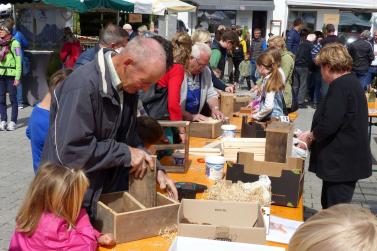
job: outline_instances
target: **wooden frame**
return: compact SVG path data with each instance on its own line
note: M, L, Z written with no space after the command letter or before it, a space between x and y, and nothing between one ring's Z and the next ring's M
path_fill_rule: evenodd
M190 135L193 137L205 138L214 139L220 137L222 133L221 125L222 127L223 123L223 122L219 120L212 120L214 119L207 121L196 122L192 122L190 125Z
M182 165L175 165L172 160L170 156L162 158L160 162L163 166L166 172L168 172L185 173L189 167L189 148L190 126L190 122L186 121L164 121L160 120L162 121L158 121L161 126L165 128L170 127L185 127L186 134L185 139L186 143L184 144L164 144L154 145L154 146L157 151L162 150L175 150L180 149L184 151L184 164Z

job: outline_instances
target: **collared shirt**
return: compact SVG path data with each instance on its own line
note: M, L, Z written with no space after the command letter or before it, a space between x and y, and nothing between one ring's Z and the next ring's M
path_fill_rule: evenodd
M105 53L105 58L107 65L109 69L112 86L114 87L114 89L119 96L121 109L123 109L123 96L124 98L123 92L123 88L122 83L118 74L119 73L117 73L112 60L112 56L116 54L115 52L111 51Z

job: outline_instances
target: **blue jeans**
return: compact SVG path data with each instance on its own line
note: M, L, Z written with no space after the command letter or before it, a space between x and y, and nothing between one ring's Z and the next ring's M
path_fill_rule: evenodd
M251 76L250 74L251 79L254 83L258 80L257 79L255 76L256 70L257 70L255 61L251 60Z
M22 105L25 104L23 96L23 89L21 81L17 87L17 99L18 105Z
M354 72L356 75L362 86L364 90L366 90L368 86L371 82L371 76L370 78L371 74L368 72Z
M14 85L13 86L15 77L4 76L0 76L0 111L1 121L6 121L8 120L7 115L6 94L7 90L8 91L12 109L11 117L11 121L17 123L18 112L17 93L17 89Z
M369 68L369 72L368 70L369 76L368 82L370 85L373 81L376 76L377 78L377 66L372 66L370 67Z

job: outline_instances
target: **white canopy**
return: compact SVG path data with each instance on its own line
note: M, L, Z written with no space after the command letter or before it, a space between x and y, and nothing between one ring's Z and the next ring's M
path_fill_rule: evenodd
M164 15L166 10L168 11L179 12L192 12L196 11L196 7L187 3L183 2L179 0L126 0L129 2L134 3L134 13L147 14Z
M376 10L377 8L377 0L323 0L287 0L287 4L289 5L304 6L308 7L313 6L319 7L338 8L348 8L359 9Z

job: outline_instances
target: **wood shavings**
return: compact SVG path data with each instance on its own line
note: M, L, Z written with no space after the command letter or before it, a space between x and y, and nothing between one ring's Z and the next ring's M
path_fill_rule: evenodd
M257 202L263 206L269 206L271 202L271 194L270 189L263 182L259 181L254 182L250 183L244 183L240 181L236 183L232 183L231 181L226 181L223 180L216 182L213 186L208 189L204 195L205 198L210 200L227 201L253 202Z
M163 229L160 229L159 234L162 238L169 241L173 241L177 235L178 231L178 227L175 223L174 225L168 226Z

